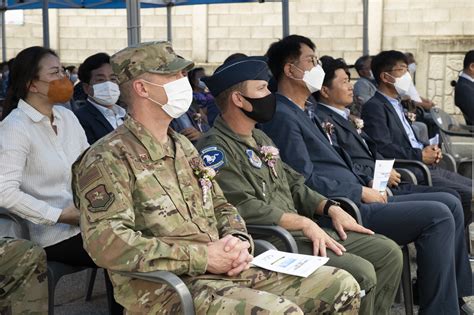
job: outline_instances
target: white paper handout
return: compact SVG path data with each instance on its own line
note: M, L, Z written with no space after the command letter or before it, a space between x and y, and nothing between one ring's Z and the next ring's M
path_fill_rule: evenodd
M261 268L273 271L302 277L307 277L320 267L327 263L329 259L328 257L323 257L308 255L289 253L276 250L269 250L252 259L252 264Z
M429 139L429 144L432 145L438 145L439 143L439 134L436 134L434 137Z
M376 160L374 174L373 179L373 183L372 188L375 189L380 192L385 192L394 162L394 160Z

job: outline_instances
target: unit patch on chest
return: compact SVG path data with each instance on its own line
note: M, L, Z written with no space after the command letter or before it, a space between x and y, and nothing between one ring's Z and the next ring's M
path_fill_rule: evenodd
M256 153L251 149L247 149L246 152L246 154L252 166L259 169L262 167L262 161Z

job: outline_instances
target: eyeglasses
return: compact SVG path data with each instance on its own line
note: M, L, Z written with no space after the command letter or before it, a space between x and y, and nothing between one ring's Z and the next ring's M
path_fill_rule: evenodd
M401 66L397 68L396 68L386 71L387 72L406 72L408 71L408 67L406 66Z
M319 58L315 55L311 56L309 56L302 59L302 60L306 61L310 61L314 66L318 65L322 66L322 64Z

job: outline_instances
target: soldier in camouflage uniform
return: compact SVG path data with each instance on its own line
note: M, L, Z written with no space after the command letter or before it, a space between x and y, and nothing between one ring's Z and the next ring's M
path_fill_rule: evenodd
M14 239L0 239L0 314L4 315L9 314L48 314L48 299L46 255L42 248L29 241Z
M294 314L313 313L336 314L357 314L360 302L360 289L356 281L344 270L323 266L305 279L249 267L253 243L236 208L229 204L215 181L212 169L204 167L197 152L187 139L168 128L171 119L185 112L191 103L192 93L188 81L182 73L192 67L193 63L176 56L168 42L153 42L127 48L113 55L110 62L121 83L121 94L128 106L130 115L120 127L93 145L73 166L73 188L76 206L81 210L81 226L86 250L98 265L109 270L113 284L116 300L125 307L128 314L177 314L180 310L179 298L165 285L140 280L121 275L116 271L133 271L144 272L160 270L170 271L180 276L187 285L194 299L194 305L198 314Z
M246 222L250 224L279 225L291 231L298 245L299 252L305 254L326 255L330 257L328 265L346 270L352 274L365 292L360 308L361 314L388 314L393 303L400 279L402 268L402 254L398 244L382 235L373 235L373 232L357 224L353 218L342 209L323 196L306 186L304 177L296 172L280 160L274 143L260 130L253 128L257 122L264 123L272 118L276 106L275 97L267 88L268 75L269 71L265 60L258 57L248 57L227 62L215 70L214 75L205 79L207 85L222 113L215 121L212 129L204 135L197 145L204 163L217 171L216 179L230 203L235 205ZM281 241L272 237L267 239L281 249L285 248ZM321 228L323 221L334 228Z

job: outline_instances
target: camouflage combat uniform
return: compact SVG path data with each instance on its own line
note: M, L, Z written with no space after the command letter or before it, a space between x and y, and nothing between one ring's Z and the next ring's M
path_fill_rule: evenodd
M48 306L48 297L46 255L42 248L29 241L13 239L0 239L0 314L47 314Z
M307 278L300 278L252 268L235 277L207 274L207 244L229 234L240 236L252 242L251 237L247 234L244 222L234 207L228 203L218 185L214 181L211 189L204 196L197 177L189 163L200 156L190 142L182 135L169 131L167 144L163 145L154 140L153 136L136 120L129 116L124 124L95 144L73 167L73 188L76 206L81 210L81 226L86 250L98 265L109 270L113 284L116 300L126 308L129 314L175 314L179 312L179 300L172 290L164 285L130 278L113 271L136 271L143 272L159 270L169 271L178 275L185 281L193 296L197 314L283 314L326 313L357 314L360 302L358 284L347 272L335 268L323 266Z

